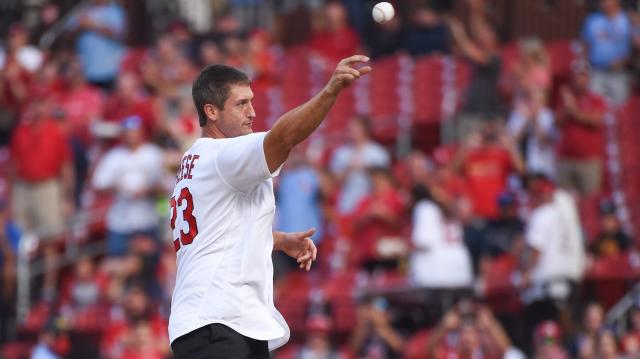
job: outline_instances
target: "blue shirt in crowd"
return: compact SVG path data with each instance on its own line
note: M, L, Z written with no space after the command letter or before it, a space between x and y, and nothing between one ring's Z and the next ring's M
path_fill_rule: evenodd
M588 46L589 54L589 59L593 67L600 70L608 70L617 61L629 57L631 50L631 33L632 29L630 21L626 14L622 12L612 18L601 12L597 12L589 16L585 21L582 32L582 38Z
M109 28L115 35L115 37L109 37L96 31L87 30L82 32L79 36L76 45L77 54L83 65L85 77L90 81L110 81L115 79L119 71L121 59L124 53L124 47L121 41L126 29L126 16L124 11L121 6L113 2L102 5L93 5L86 10L71 18L68 27L72 28L77 28L82 17L87 16L94 22L102 26Z
M281 176L277 200L277 227L279 231L290 232L305 231L315 226L316 232L312 238L316 244L322 237L322 215L320 203L320 188L318 178L314 170L306 166L286 170Z

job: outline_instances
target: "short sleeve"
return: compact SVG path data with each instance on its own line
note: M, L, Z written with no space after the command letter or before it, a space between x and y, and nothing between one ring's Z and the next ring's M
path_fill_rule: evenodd
M518 110L514 110L510 116L507 125L507 132L512 136L516 136L523 131L526 124L526 120L524 116Z
M277 176L281 170L282 166L272 173L269 171L264 150L263 143L267 132L261 132L224 140L226 142L219 151L215 160L216 168L220 176L228 186L237 191L244 192L248 192L261 182L267 179Z
M107 153L104 157L98 164L94 173L93 177L92 184L95 188L100 190L109 188L115 186L118 172L118 163L121 158L118 154L119 149L115 149Z

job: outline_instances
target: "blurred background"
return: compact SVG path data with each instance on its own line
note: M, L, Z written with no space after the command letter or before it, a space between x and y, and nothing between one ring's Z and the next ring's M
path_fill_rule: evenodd
M184 151L200 133L191 98L191 83L201 67L218 62L236 66L251 76L257 114L253 131L267 130L281 114L308 99L325 85L338 60L355 53L370 54L374 71L343 93L320 129L294 152L276 182L277 218L274 229L293 232L315 226L319 258L311 272L303 274L291 260L275 252L275 301L293 331L289 344L272 354L276 358L640 358L640 255L637 236L640 231L640 15L636 0L395 0L396 18L382 25L371 21L371 0L1 0L0 11L0 358L171 358L166 329L176 268L168 217L168 198Z

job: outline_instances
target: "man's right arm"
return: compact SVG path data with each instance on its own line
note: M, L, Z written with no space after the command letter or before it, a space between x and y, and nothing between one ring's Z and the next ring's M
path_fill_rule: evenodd
M291 150L298 144L307 138L320 125L335 102L339 93L361 76L371 71L371 67L367 66L357 69L353 68L352 64L368 62L369 58L362 55L355 55L340 61L329 82L322 91L307 102L283 115L265 137L263 147L269 171L274 173L286 160Z

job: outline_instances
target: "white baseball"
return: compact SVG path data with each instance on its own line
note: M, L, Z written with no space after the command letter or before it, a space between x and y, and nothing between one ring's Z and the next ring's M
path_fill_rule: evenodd
M392 5L388 2L380 2L375 5L372 11L372 15L374 20L378 23L384 23L391 20L395 16L395 11Z

